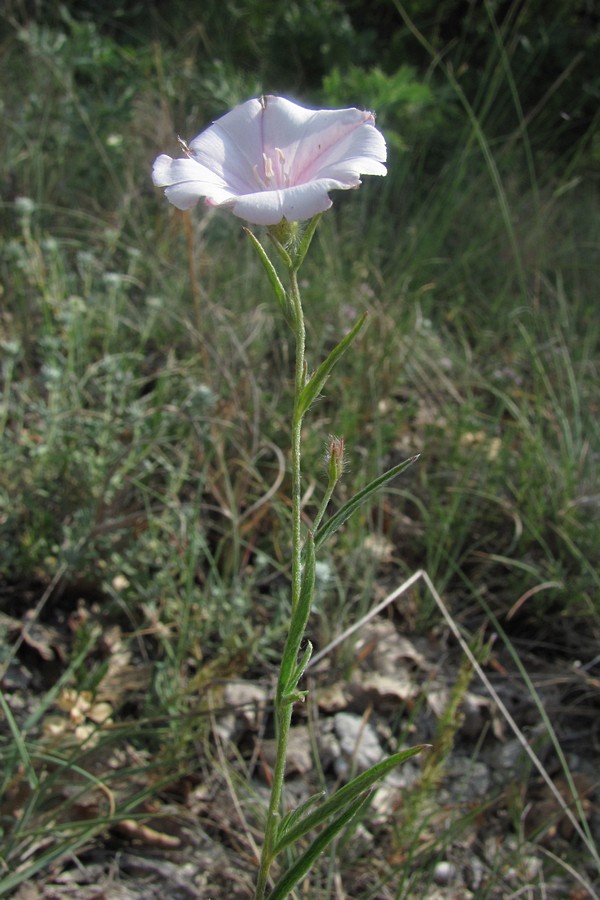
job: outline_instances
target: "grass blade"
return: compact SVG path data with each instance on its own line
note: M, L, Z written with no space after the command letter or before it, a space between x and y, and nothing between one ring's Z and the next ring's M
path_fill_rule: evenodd
M17 754L26 773L29 785L32 790L36 790L39 785L39 781L31 760L27 747L17 723L7 702L2 691L0 689L0 708L8 725L13 738ZM10 777L10 771L6 774Z

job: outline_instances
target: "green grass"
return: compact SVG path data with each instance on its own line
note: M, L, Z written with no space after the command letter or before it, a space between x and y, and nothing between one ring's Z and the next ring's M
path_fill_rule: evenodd
M150 185L150 166L157 152L175 152L177 131L189 137L228 105L274 85L290 85L274 60L239 67L220 30L138 41L62 15L39 24L16 15L3 21L0 64L3 88L1 149L0 472L0 610L15 621L44 598L35 618L69 633L32 710L10 712L5 693L0 753L5 771L0 823L1 895L117 820L148 812L144 804L192 770L192 749L210 739L206 707L196 716L198 690L224 677L264 678L276 663L285 635L288 610L289 540L288 424L292 363L288 335L240 222L220 213L177 214ZM322 223L303 273L310 367L315 368L365 308L371 316L368 329L328 382L326 393L311 412L305 439L307 508L316 510L326 479L321 457L329 433L344 435L349 466L335 502L341 503L392 464L420 452L422 458L374 504L356 515L322 557L311 635L320 647L370 609L375 594L423 567L465 629L514 611L507 634L549 642L561 656L576 658L578 630L598 628L600 513L597 471L600 436L599 318L597 304L600 243L594 122L573 148L545 146L520 97L531 98L516 42L519 20L498 25L477 93L436 52L429 68L376 69L366 49L353 70L339 48L325 48L328 75L299 98L309 103L374 105L390 138L389 176L339 198ZM128 663L148 673L138 689L114 702L115 729L97 727L98 747L78 746L67 731L50 746L44 728L64 687L101 696L110 667L109 634L117 635ZM398 897L427 882L441 844L434 844L404 866ZM416 592L406 619L425 633L439 617L429 591ZM2 620L1 671L24 650ZM99 763L101 747L120 758L110 776ZM39 838L57 820L65 825L51 844ZM304 39L293 6L284 28ZM74 774L82 795L65 793L63 782ZM241 46L247 59L271 32ZM91 818L81 817L81 797L93 797ZM414 800L427 829L428 797ZM199 46L213 55L203 64L192 61ZM383 867L377 877L399 879L398 870ZM249 3L245 23L260 13Z

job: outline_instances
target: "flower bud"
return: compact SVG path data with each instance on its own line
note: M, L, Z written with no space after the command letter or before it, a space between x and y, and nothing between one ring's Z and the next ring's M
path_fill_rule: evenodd
M326 455L327 467L329 479L329 483L332 487L341 477L344 470L344 438L331 435L329 437Z

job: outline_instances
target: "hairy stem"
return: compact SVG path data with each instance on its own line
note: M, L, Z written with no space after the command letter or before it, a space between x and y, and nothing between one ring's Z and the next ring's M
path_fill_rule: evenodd
M291 440L292 510L292 618L297 610L300 598L302 582L301 475L301 446L302 414L299 409L299 398L305 383L305 327L297 276L297 268L290 265L290 299L293 311L295 340L295 366L294 405ZM255 896L255 900L263 900L267 886L271 866L274 860L273 849L276 842L278 824L280 817L287 751L293 704L284 695L280 679L275 699L276 745L276 758L265 832Z

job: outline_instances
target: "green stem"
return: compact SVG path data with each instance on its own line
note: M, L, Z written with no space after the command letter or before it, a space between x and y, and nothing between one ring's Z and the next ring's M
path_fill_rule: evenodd
M302 582L301 479L301 436L303 415L299 408L299 399L305 384L305 324L297 277L297 266L289 266L290 288L289 295L293 312L295 340L295 365L294 406L291 441L292 510L292 618L297 609L300 599ZM274 860L273 848L276 842L283 790L287 749L293 704L283 696L281 682L275 698L276 744L276 758L259 871L254 900L263 900L267 886L271 866Z
M329 485L325 493L319 508L312 525L313 532L317 530L333 494L335 486L335 482Z
M305 384L305 324L297 278L297 270L290 268L290 296L294 313L296 349L295 370L294 408L292 428L292 528L292 616L297 608L301 587L301 555L302 547L301 524L301 445L302 415L299 411L299 399Z
M277 828L280 818L280 807L284 781L288 739L292 713L292 703L280 704L276 699L276 738L277 746L275 767L273 773L273 780L265 830L265 834L255 895L255 900L263 900L268 880L270 868L274 860L273 848L276 842L277 834Z

